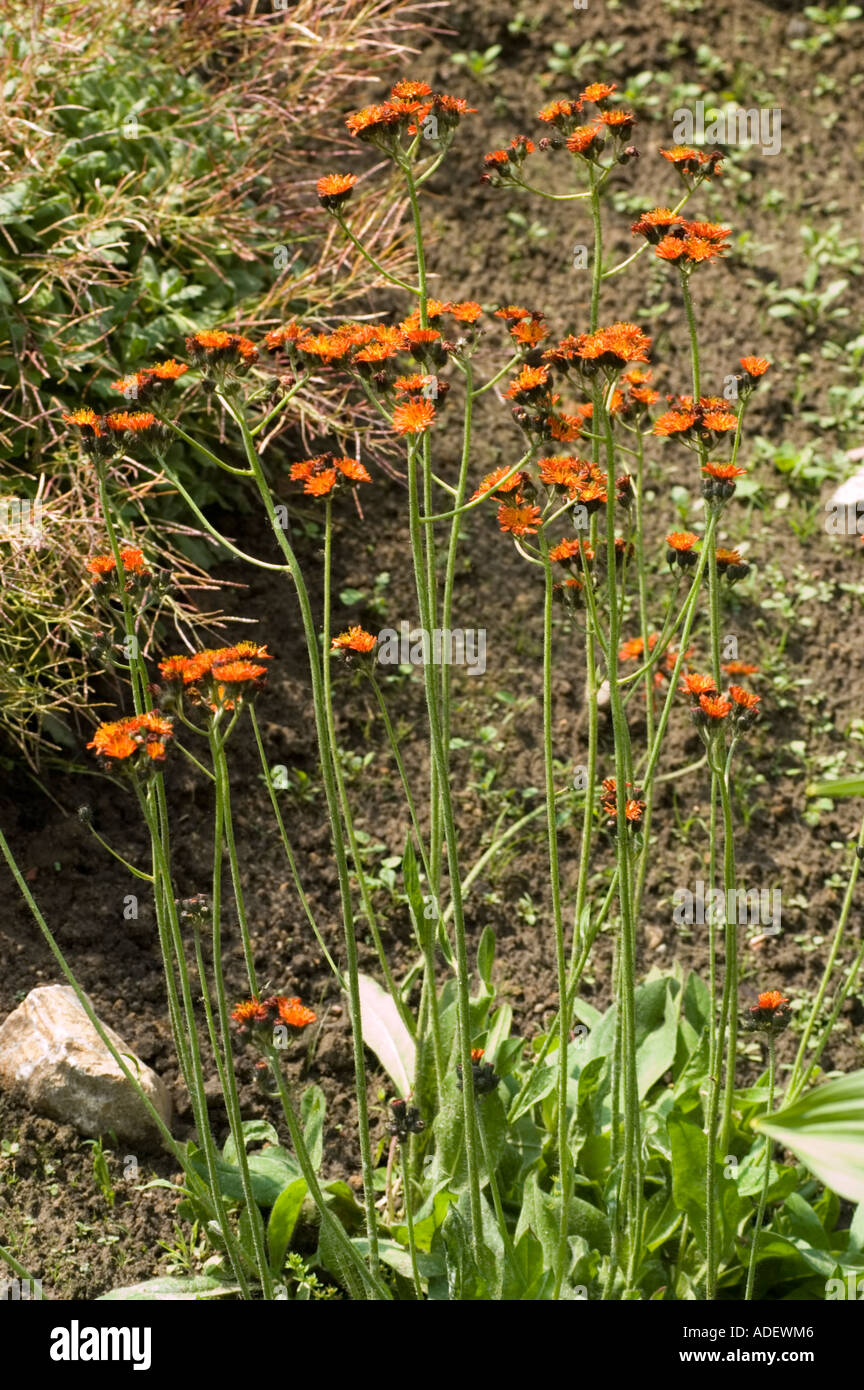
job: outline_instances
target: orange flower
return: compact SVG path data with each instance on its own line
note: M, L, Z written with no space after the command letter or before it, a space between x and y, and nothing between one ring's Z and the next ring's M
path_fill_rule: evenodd
M719 721L728 716L732 708L732 704L721 696L702 694L699 698L699 705L703 713L711 720Z
M756 379L762 376L769 368L771 364L768 359L750 356L739 359L740 364L750 378Z
M65 423L75 425L81 430L82 434L89 430L96 437L102 437L102 420L91 408L81 407L68 414L63 413L62 418Z
M361 654L369 654L375 647L378 639L358 625L355 625L332 639L331 646L331 652L345 652L352 651Z
M675 433L685 432L691 429L696 422L697 418L696 412L691 410L672 409L659 416L654 423L652 433L657 436L668 436Z
M732 412L722 409L704 410L701 422L704 428L717 432L724 432L736 429L738 423L737 418Z
M734 703L743 709L750 710L756 710L761 700L760 696L748 691L737 685L730 685L729 690L729 696Z
M399 403L394 409L392 421L394 430L401 435L419 435L429 429L435 418L435 406L431 400L421 397L411 397L407 400Z
M687 552L692 551L693 547L698 541L698 535L688 532L677 532L666 535L666 544L673 550L679 552Z
M161 381L170 381L178 379L189 370L188 366L173 359L169 359L145 370L149 376Z
M324 496L331 492L342 476L352 483L372 481L365 467L354 459L325 454L291 464L289 475L292 481L302 481L304 485L304 493L313 496Z
M128 576L135 576L146 577L149 573L145 565L143 553L139 548L126 547L119 550L124 573ZM93 583L100 584L106 576L114 571L116 566L113 554L104 554L91 557L85 563L85 568L94 576Z
M718 151L713 151L707 154L682 145L677 145L667 150L661 148L659 153L677 168L682 174L691 175L701 172L704 177L718 176L722 173L721 166L722 154Z
M619 109L617 110L605 110L600 112L597 119L599 123L615 132L616 130L623 135L628 134L636 118L633 112Z
M712 676L695 673L691 673L682 677L681 692L698 698L704 695L716 693L716 687Z
M709 462L704 465L702 471L714 478L723 481L731 481L746 474L745 469L731 463L715 463Z
M541 521L541 514L538 506L526 504L516 505L503 504L498 508L497 519L501 530L517 536L536 534Z
M328 210L337 208L344 204L351 195L353 189L357 183L357 177L353 174L331 174L324 176L317 181L316 190L320 201L323 207Z
M211 671L214 678L221 684L241 684L257 682L268 673L266 668L247 661L234 660L212 665Z
M266 334L264 342L267 349L271 351L275 351L281 348L287 343L297 343L307 335L307 329L293 321L291 323L277 329L271 330Z
M408 79L401 79L394 84L391 90L391 96L397 100L411 100L431 95L432 90L427 82Z
M563 540L549 551L549 560L553 563L565 563L575 557L580 555L581 544L579 539L575 538ZM586 558L593 558L593 551L589 557L586 553Z
M601 132L601 127L597 125L582 125L576 127L568 136L566 142L567 149L574 154L586 157L590 151L592 146L597 139Z
M145 714L100 724L86 747L95 749L97 755L110 760L123 761L142 750L151 760L162 760L165 754L165 741L173 736L173 721L155 710Z
M578 339L576 350L578 356L584 360L597 361L600 365L613 367L622 366L630 361L647 362L651 339L632 323L619 321L610 326L582 336Z
M221 330L204 330L186 338L186 348L193 360L200 365L205 364L227 363L232 357L246 364L254 363L258 357L258 351L254 344L247 338Z
M515 399L535 396L546 389L549 377L548 368L541 366L534 367L525 365L504 394L506 398Z
M447 310L457 321L467 323L475 323L482 313L482 307L479 303L472 301L464 301L447 306Z
M650 241L658 241L668 229L674 226L680 226L684 224L684 218L667 208L655 208L645 213L635 222L631 226L631 233L638 235L644 235Z
M589 101L595 103L601 103L614 93L617 88L617 84L610 84L601 82L597 82L589 85L584 89L579 98L580 106L584 101Z
M108 414L104 418L104 422L112 432L131 432L135 433L147 431L156 425L156 418L154 414L145 411L131 412L122 411Z
M518 345L525 347L536 347L548 337L548 331L542 322L537 319L518 321L510 327L510 335Z
M645 648L645 644L642 637L634 637L623 644L620 648L618 654L619 661L626 661L639 659L642 655ZM649 646L656 645L657 637L655 633L653 641L649 638Z
M661 259L670 260L677 260L685 256L685 242L680 238L670 235L664 237L655 247L655 255Z
M280 1022L294 1028L300 1029L307 1026L316 1020L317 1016L314 1011L303 1005L298 997L279 996L275 996L278 1006L278 1018Z
M475 501L488 493L505 493L514 491L524 485L526 475L519 470L507 479L508 470L507 466L501 466L483 477L477 489L469 500Z
M346 125L351 135L364 140L373 140L397 124L401 118L401 113L388 103L369 106L352 113L346 118Z
M774 1012L789 1001L787 997L783 996L781 992L777 990L759 993L757 1006L759 1010Z
M738 565L742 562L740 553L737 549L717 548L715 551L715 556L718 568L722 570L730 565Z
M577 118L581 109L581 101L575 101L567 99L560 99L554 101L543 108L537 113L537 119L546 124L551 124L560 129L569 129L572 121Z
M736 660L724 665L722 669L729 675L745 676L750 675L757 674L759 669L758 666Z

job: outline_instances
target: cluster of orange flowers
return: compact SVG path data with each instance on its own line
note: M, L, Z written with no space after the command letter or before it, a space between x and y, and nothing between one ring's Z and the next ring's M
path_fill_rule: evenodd
M745 727L756 718L761 697L735 684L730 685L726 697L718 692L713 676L696 673L690 673L683 677L680 691L691 698L691 712L697 725L715 727L731 715L738 726Z
M218 708L233 709L237 698L259 688L267 674L267 668L259 663L273 659L266 647L249 641L243 641L233 646L199 651L190 656L181 655L165 658L159 664L160 673L165 681L189 693L194 702L201 699L200 687L207 683L210 708L215 712Z
M129 400L143 401L178 379L188 371L188 366L173 359L169 359L152 367L140 369L112 383L112 389L121 393Z
M149 578L150 572L146 567L144 556L142 550L132 547L122 547L119 553L126 581L125 588L130 591L137 583ZM114 554L101 554L89 558L85 563L85 567L93 577L92 581L96 586L106 582L108 576L114 573L117 567Z
M327 454L294 463L290 470L291 481L303 481L303 491L308 495L319 497L329 495L343 480L352 486L360 482L370 482L371 478L366 468L355 459Z
M466 100L443 93L434 93L427 82L403 78L392 87L390 98L382 103L371 105L354 112L347 117L346 124L351 135L365 142L374 144L389 154L396 149L404 132L414 138L422 127L429 139L439 144L446 144L464 114L476 114L475 109L468 107Z
M109 761L124 761L140 753L151 763L164 759L166 742L173 736L173 720L157 710L115 721L100 723L87 747L94 749L97 755Z
M303 1005L299 997L290 997L282 995L273 995L262 1000L254 997L239 1004L231 1013L231 1018L238 1026L238 1037L245 1038L256 1033L265 1034L280 1024L299 1030L314 1022L317 1016L314 1011Z
M259 351L250 340L240 335L221 330L208 330L199 332L186 338L186 349L195 364L208 367L229 366L250 366L259 360Z
M644 214L630 228L634 234L644 235L649 243L653 245L656 257L668 261L677 261L686 267L719 258L729 249L729 243L725 241L731 229L715 223L688 220L666 208L656 208Z
M642 819L646 804L642 798L641 788L634 788L631 783L626 783L626 791L632 791L633 795L625 800L624 807L625 818L629 825L637 827ZM617 783L615 778L606 778L602 783L601 807L611 822L617 822Z
M91 444L95 441L126 434L139 434L153 429L157 423L155 415L144 411L132 412L124 411L99 415L90 407L80 407L70 413L62 415L63 422L77 427L85 444Z

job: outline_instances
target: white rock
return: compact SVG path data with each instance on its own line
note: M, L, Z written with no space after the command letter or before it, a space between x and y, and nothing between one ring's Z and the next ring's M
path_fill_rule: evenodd
M151 1142L159 1132L146 1107L98 1035L70 986L52 985L33 989L0 1026L0 1087L22 1093L34 1111L77 1128L83 1134L94 1137L112 1130L126 1142ZM137 1058L114 1031L104 1024L105 1032L167 1125L171 1122L171 1101L166 1088L156 1073Z

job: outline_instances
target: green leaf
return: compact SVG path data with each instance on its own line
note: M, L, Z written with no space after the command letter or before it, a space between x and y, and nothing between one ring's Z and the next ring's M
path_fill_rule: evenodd
M753 1121L755 1127L792 1151L824 1184L841 1197L856 1203L864 1201L864 1070L860 1070L815 1088L769 1116L761 1116Z
M393 1082L400 1096L405 1097L412 1091L416 1056L415 1045L390 995L373 978L360 974L358 980L361 1010L362 1033L364 1042L376 1055Z
M808 784L805 794L809 797L823 797L838 798L864 795L864 776L860 775Z
M267 1236L271 1271L276 1275L281 1271L287 1249L291 1239L307 1190L307 1182L301 1177L288 1185L279 1196L272 1209L267 1229Z
M199 1276L162 1276L136 1284L115 1289L99 1297L96 1301L203 1301L222 1298L235 1298L238 1292L237 1287L214 1278Z
M319 1173L323 1152L323 1141L324 1121L326 1110L326 1099L320 1087L313 1085L305 1090L301 1099L301 1117L304 1128L304 1138L315 1173Z
M636 1060L639 1098L643 1099L654 1084L671 1068L674 1061L677 1044L678 1024L678 1008L672 986L674 982L671 977L666 977L662 982L664 992L650 1002L653 1007L648 1011L648 1000L644 1016L649 1030L637 1050ZM657 1006L662 1006L662 1021L657 1018ZM637 990L637 1020L639 990Z
M259 1143L278 1146L279 1138L276 1130L269 1122L262 1120L249 1120L241 1123L241 1128L245 1150L249 1149L250 1145ZM223 1148L222 1157L227 1164L236 1165L238 1157L237 1149L233 1136L229 1136Z
M483 930L478 947L477 956L477 967L479 975L487 987L491 990L491 973L494 960L496 941L496 936L492 927L487 925Z
M252 1192L255 1202L262 1207L272 1207L284 1188L299 1175L299 1168L292 1156L285 1151L275 1146L261 1153L252 1154L248 1160ZM216 1160L215 1167L217 1180L224 1195L240 1200L244 1196L241 1174L238 1166ZM208 1180L208 1171L205 1159L197 1155L191 1161L191 1165L202 1178Z
M531 1072L530 1079L519 1104L511 1110L508 1117L511 1124L549 1094L556 1085L557 1073L558 1069L556 1065L543 1064L535 1067Z

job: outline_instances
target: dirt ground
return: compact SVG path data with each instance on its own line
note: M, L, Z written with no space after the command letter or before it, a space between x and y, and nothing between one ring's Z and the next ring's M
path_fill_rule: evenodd
M468 97L480 113L463 122L454 157L427 187L436 227L433 294L544 309L555 335L585 329L590 276L573 268L573 247L591 240L586 212L481 183L482 156L519 134L542 135L534 115L544 101L604 78L626 85L649 72L634 138L641 156L617 176L605 255L617 261L634 249L629 225L641 208L672 204L675 184L656 147L668 143L676 92L730 93L739 104L782 108L782 150L778 157L736 151L728 175L693 199L694 214L732 226L733 253L696 278L705 382L715 391L747 352L770 357L773 371L751 407L747 430L771 445L753 464L760 490L726 509L722 544L745 542L753 573L732 595L726 617L742 659L759 664L764 714L742 757L737 782L739 881L783 891L783 935L743 949L742 1005L758 987L781 989L799 1005L814 994L841 899L857 810L855 802L813 805L804 794L811 777L861 766L864 552L855 537L827 537L821 513L840 451L856 447L850 364L862 306L853 271L843 299L850 313L809 333L796 318L768 316L778 290L802 284L809 264L799 228L839 222L849 238L860 230L860 162L864 138L854 88L862 70L862 27L815 52L798 46L815 32L800 6L745 2L661 5L528 3L523 10L484 2L448 6L449 27L416 59L415 74ZM133 861L143 862L146 845L129 799L97 778L57 777L47 801L22 777L0 793L0 817L40 905L98 1012L175 1091L178 1138L190 1134L191 1114L179 1095L153 914L142 894L137 921L123 919L129 876L93 843L75 811L88 802L97 829ZM487 669L482 679L454 670L454 784L463 862L478 858L500 813L513 818L538 804L544 776L540 743L541 603L534 576L482 507L468 515L454 604L459 626L487 629ZM173 1242L174 1201L164 1189L139 1190L151 1176L174 1177L174 1165L160 1154L140 1154L137 1180L123 1179L123 1149L108 1154L117 1199L111 1208L94 1181L91 1152L76 1135L0 1096L0 1239L43 1278L46 1298L91 1297L166 1269L159 1241ZM239 855L248 868L247 901L261 978L313 1005L321 1021L296 1072L322 1085L329 1101L324 1168L335 1177L358 1171L349 1020L294 894L252 742L243 731L233 749L232 772ZM284 793L287 822L313 908L335 953L340 949L339 899L315 754L298 612L287 584L229 564L220 573L241 585L236 602L277 657L258 708L272 765L284 765L299 792ZM466 903L470 939L491 924L498 936L496 979L527 1039L551 1016L556 1004L540 818L478 880ZM365 493L363 525L346 503L339 513L334 586L344 620L372 627L417 621L402 482L376 468L376 486ZM659 788L639 966L705 968L705 935L672 922L671 893L704 877L708 787L705 769ZM373 864L402 854L407 829L401 795L368 687L339 673L339 737L353 756L348 784ZM655 381L662 393L688 389L686 328L671 276L643 259L605 285L601 321L635 318L654 337ZM59 978L48 951L8 878L0 899L0 1018L33 987ZM167 773L175 812L176 880L184 895L207 891L213 799L201 778L174 764ZM586 736L580 644L561 616L554 695L562 768L579 763ZM687 487L690 455L674 444L656 440L648 532L658 540L657 585L664 584L661 537L678 524L675 489ZM387 692L412 781L425 779L422 682L417 672L392 680ZM519 441L505 406L490 391L483 399L473 479L514 458ZM415 959L409 917L384 882L375 897L396 974ZM862 1000L855 995L823 1063L828 1070L861 1066ZM682 709L674 717L660 772L695 763L702 747ZM608 1001L612 940L599 938L582 990L595 1005ZM270 559L266 527L252 515L217 518L240 545ZM826 467L812 479L782 470L776 460L812 445ZM561 830L562 878L571 903L579 848L575 822ZM245 1057L239 1063L245 1116L270 1115ZM594 57L572 75L549 70L563 43L575 54L588 41ZM451 57L502 46L492 70L478 79ZM308 527L297 541L317 597L321 547ZM225 964L230 986L243 993L243 958L237 933L230 933ZM371 1057L370 1102L380 1136L387 1081ZM831 422L828 388L849 382L846 420ZM536 181L551 188L557 176L538 159ZM361 964L375 974L374 950L364 941ZM831 360L820 350L833 334L840 352ZM600 752L611 761L611 737L604 727ZM860 908L853 909L852 937L860 935ZM214 1119L225 1131L214 1084ZM315 516L300 507L296 528Z

